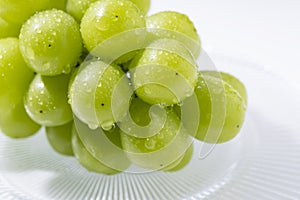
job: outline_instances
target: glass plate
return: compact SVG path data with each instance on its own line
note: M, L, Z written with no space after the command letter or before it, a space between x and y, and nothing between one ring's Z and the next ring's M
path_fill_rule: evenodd
M195 142L195 152L191 163L183 170L171 173L163 172L152 172L141 174L122 173L114 176L105 176L88 172L78 164L75 158L62 156L55 153L47 142L44 129L33 137L21 140L12 140L0 134L0 199L26 199L30 200L41 199L127 199L218 199L300 199L300 135L299 131L300 113L300 91L273 73L265 71L263 67L253 63L224 56L212 55L215 63L219 70L228 72L234 75L244 82L248 90L249 102L246 120L240 134L230 142L216 146L204 156L199 153L203 146L200 142Z

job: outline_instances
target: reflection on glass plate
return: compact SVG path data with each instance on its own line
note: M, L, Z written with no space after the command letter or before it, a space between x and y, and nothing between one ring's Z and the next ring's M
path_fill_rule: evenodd
M300 137L299 133L300 109L300 93L291 85L283 80L278 76L264 70L261 66L247 62L220 56L213 56L215 63L221 71L229 72L239 78L244 82L248 90L249 104L246 121L240 134L233 140L227 143L216 146L208 156L202 158L199 153L202 146L201 142L195 142L195 152L191 163L183 170L171 173L161 172L155 172L140 174L134 174L124 173L112 176L105 176L88 172L78 164L75 158L65 157L54 153L47 141L43 130L33 137L23 140L11 140L1 134L0 139L0 199L120 199L232 199L295 199L300 198Z

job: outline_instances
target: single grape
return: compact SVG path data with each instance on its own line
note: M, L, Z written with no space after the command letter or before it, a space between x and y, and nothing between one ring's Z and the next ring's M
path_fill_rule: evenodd
M166 116L165 121L160 128L159 132L151 133L154 135L150 137L144 137L146 136L144 132L130 133L130 135L122 129L121 133L121 137L122 145L132 163L138 166L148 169L155 170L162 169L167 166L179 159L183 154L188 147L191 141L190 137L181 125L180 120L172 110L166 109ZM150 123L150 117L147 117L151 105L144 102L138 98L133 98L131 102L130 109L130 115L137 126L145 127L146 125ZM158 123L152 123L153 126L158 126ZM161 117L160 115L155 117ZM154 120L153 116L151 120ZM121 120L121 125L123 122Z
M35 71L43 75L51 76L70 73L71 69L75 66L82 52L82 43L79 26L75 20L68 14L60 10L53 9L37 13L30 18L22 27L20 35L20 50L27 64Z
M113 126L116 121L126 113L126 95L131 91L128 80L126 76L119 66L113 65L109 65L101 61L96 61L92 60L82 64L75 78L72 82L69 93L70 102L73 112L79 119L93 128L101 127L108 130ZM112 95L117 84L121 85L125 89L119 92L120 97L118 100L117 105L114 105L115 115L113 115L112 108Z
M81 22L81 31L84 43L86 48L90 51L96 48L99 44L107 39L112 36L129 30L145 27L145 20L141 12L135 4L127 0L120 0L116 1L106 0L98 1L91 5L84 15ZM107 51L111 51L108 48Z
M72 15L79 23L87 10L91 5L93 3L99 0L68 0L67 3L66 9L68 13ZM142 12L145 16L146 15L150 7L150 0L129 0L132 2L136 4Z
M72 146L75 156L80 164L88 170L93 172L100 173L104 174L111 175L119 173L119 171L113 169L107 166L98 160L93 156L91 154L85 147L82 142L74 125L73 129L72 142Z
M36 124L27 114L24 107L23 100L22 98L15 97L17 98L13 100L19 103L15 103L12 107L12 103L3 109L1 109L0 124L0 128L3 133L8 136L12 138L22 138L31 136L37 132L40 128L40 125Z
M195 93L197 97L200 110L200 119L197 133L195 137L202 141L210 143L223 143L231 140L237 135L241 128L244 120L247 104L246 95L245 97L246 91L242 83L237 79L231 75L222 73L218 74L218 72L201 71L199 75L198 83L195 89ZM188 129L189 126L187 122L184 126ZM180 109L178 106L176 109L178 114ZM229 82L234 83L234 85L230 85ZM240 94L241 90L244 94ZM235 86L239 86L236 89ZM193 120L191 119L186 122Z
M188 96L192 95L194 88L197 82L197 66L190 52L179 42L175 40L163 39L159 39L150 44L147 48L134 58L129 67L132 81L137 94L144 101L151 104L167 104L165 105L177 104L184 100Z
M31 16L36 12L53 8L62 9L64 9L66 1L64 0L38 0L40 1L32 0L21 1L19 0L1 0L0 3L1 3L0 16L0 38L11 37L17 37L19 34L22 24Z
M165 38L174 39L182 42L192 53L195 58L199 57L201 46L201 42L199 36L195 27L193 23L187 15L173 11L164 11L152 15L146 18L146 25L150 32L160 38Z
M90 129L87 124L86 124L81 121L75 116L74 119L74 124L78 135L82 143L85 148L90 154L92 156L101 163L117 171L123 171L127 169L131 164L125 153L122 148L120 136L120 132L119 127L115 126L108 131L106 131L101 128L94 129Z
M26 113L23 104L23 97L34 75L33 71L29 69L23 59L19 50L19 42L17 38L7 38L3 39L0 39L0 104L1 115L0 116L0 127L3 133L13 138L17 138L26 137L31 135L35 133L39 130L40 126L33 122L30 118Z
M136 4L145 16L146 15L147 15L148 12L150 8L151 1L149 0L129 0L132 2Z
M39 124L46 126L59 126L71 121L73 117L72 111L70 106L68 103L68 86L70 75L63 75L52 77L43 76L38 74L31 83L28 91L25 97L25 107L27 112L31 118Z
M52 127L46 127L46 133L48 141L52 148L57 152L63 155L71 156L75 155L73 154L72 143L72 135L73 121L72 121L68 123L60 126Z
M92 3L96 2L98 0L68 0L67 3L66 9L68 13L72 15L78 22L80 22L82 18L86 11Z

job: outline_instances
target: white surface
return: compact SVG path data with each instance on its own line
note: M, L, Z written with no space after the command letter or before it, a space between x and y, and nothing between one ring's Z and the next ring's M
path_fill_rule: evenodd
M188 14L195 24L201 37L203 44L203 48L209 53L215 53L232 56L245 59L254 63L258 63L264 67L265 71L271 71L281 75L286 79L296 84L299 89L300 87L300 1L298 0L171 0L152 0L152 8L151 13L166 10L176 10Z

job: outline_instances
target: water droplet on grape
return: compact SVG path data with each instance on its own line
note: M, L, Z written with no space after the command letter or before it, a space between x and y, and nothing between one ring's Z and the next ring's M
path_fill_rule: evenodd
M157 142L153 139L150 139L148 137L145 143L145 147L150 150L151 150L155 149L156 143Z
M35 53L33 49L29 48L27 48L27 53L26 53L28 58L31 60L34 60L35 58Z
M94 124L88 124L88 127L93 130L97 129L98 127L98 125Z
M151 90L150 90L146 87L145 86L144 91L145 93L149 95L150 93L151 95Z
M67 74L71 72L71 68L70 65L68 65L64 67L62 71L63 74Z
M102 124L101 126L103 130L108 131L115 127L114 123L112 121L108 121L103 123Z
M43 64L44 71L45 70L47 70L51 68L51 66L50 62L47 62Z
M177 105L179 106L183 106L183 101L179 101Z

